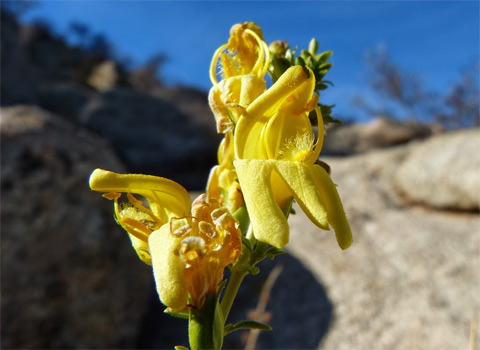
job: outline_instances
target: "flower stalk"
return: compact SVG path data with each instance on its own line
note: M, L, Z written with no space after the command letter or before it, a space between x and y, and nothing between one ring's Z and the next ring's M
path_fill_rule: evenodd
M188 328L189 340L191 350L211 349L218 350L222 348L224 323L222 313L219 306L217 295L213 294L209 294L206 298L204 304L200 309L190 308L189 313L189 324Z

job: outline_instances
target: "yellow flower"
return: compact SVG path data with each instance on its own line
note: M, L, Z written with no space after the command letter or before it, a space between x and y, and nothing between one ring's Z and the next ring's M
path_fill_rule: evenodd
M148 246L148 238L153 231L157 230L163 225L169 222L171 217L181 217L190 214L190 197L187 191L179 184L169 179L154 176L134 174L119 174L101 169L96 169L90 176L89 183L92 190L105 193L103 196L114 201L114 207L115 219L129 234L132 244L140 259L151 266L151 258ZM118 201L122 193L126 193L128 202L119 205ZM148 208L144 205L142 201L136 198L134 194L143 196L147 200Z
M154 273L158 292L163 303L174 310L183 310L187 305L189 296L191 305L201 309L207 295L211 293L216 293L223 276L223 272L226 266L236 262L241 252L241 239L238 224L228 210L215 202L207 203L203 194L193 202L191 216L172 218L169 224L156 231L150 236L149 243L152 253Z
M231 28L229 41L218 48L213 57L210 69L210 77L213 85L209 94L209 103L217 123L217 129L219 133L231 132L240 115L244 112L246 107L266 89L264 77L269 66L269 50L263 39L262 31L257 25L251 22L235 25ZM218 82L216 71L219 57L220 61L222 81Z
M243 199L233 163L234 158L233 147L233 132L236 123L240 116L252 102L266 90L266 84L264 79L269 63L269 50L263 39L262 29L252 22L247 22L235 25L231 28L229 41L217 49L212 60L210 70L210 77L213 84L209 94L209 103L217 123L217 131L226 135L219 148L218 155L219 165L214 167L211 171L207 186L207 198L216 200L229 208L232 213L244 205ZM220 59L220 73L222 80L218 83L217 76L217 64Z
M345 215L342 204L334 184L324 169L315 163L322 147L324 133L322 119L317 105L318 95L313 96L315 81L312 71L308 68L295 66L288 69L273 86L249 105L236 124L234 135L235 168L252 224L254 236L259 240L280 248L288 243L289 227L282 210L289 201L293 197L313 223L322 229L329 230L329 225L333 226L339 246L343 249L349 248L352 241L351 230ZM316 140L308 115L311 110L316 111L319 126Z
M220 144L218 151L218 161L219 165L212 167L207 184L206 194L208 200L216 200L222 205L226 207L233 213L244 204L243 196L237 178L236 172L233 164L234 158L232 133L226 133L224 138Z
M223 276L223 271L226 266L235 262L241 253L241 240L237 222L226 208L222 207L214 200L207 202L203 194L191 204L188 192L176 182L160 177L131 174L118 174L97 168L90 177L90 186L92 190L103 192L105 197L114 201L115 217L119 224L129 233L133 246L141 260L153 267L157 290L162 302L172 310L183 310L190 301L190 305L200 308L209 293L216 293ZM122 193L126 193L128 204L119 205L118 201ZM148 208L137 198L133 194L141 195L148 201Z

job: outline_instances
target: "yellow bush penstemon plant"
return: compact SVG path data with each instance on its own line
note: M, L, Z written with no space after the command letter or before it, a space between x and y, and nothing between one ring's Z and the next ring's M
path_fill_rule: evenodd
M205 192L192 202L188 193L180 184L166 178L136 174L119 174L97 168L90 177L90 187L114 202L115 220L128 232L133 247L142 261L152 266L158 294L168 313L189 320L189 344L191 349L221 349L224 336L238 329L253 328L264 330L272 329L268 325L250 320L226 324L229 312L243 278L248 274L258 274L257 262L282 253L289 239L288 215L294 199L313 223L323 229L333 228L339 245L344 250L352 244L352 234L337 190L328 173L317 162L322 147L324 135L324 122L336 121L330 116L331 107L318 104L319 96L317 90L326 88L328 81L321 80L331 66L327 61L332 52L316 53L318 45L313 38L309 48L296 58L285 42L280 51L275 43L271 53L264 40L261 28L251 21L232 26L228 42L220 46L213 55L210 71L212 85L208 101L217 124L217 132L225 134L218 151L218 164L211 171ZM265 76L268 71L275 83L267 90ZM229 281L223 280L226 266L230 269ZM318 131L313 130L312 119L318 121ZM328 112L322 118L322 110Z

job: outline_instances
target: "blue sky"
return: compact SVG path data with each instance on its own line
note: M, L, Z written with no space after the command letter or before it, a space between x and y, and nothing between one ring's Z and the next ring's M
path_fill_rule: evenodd
M234 24L246 21L254 21L262 27L267 43L277 39L286 40L293 46L306 47L313 36L320 42L320 50L334 50L332 61L334 65L327 78L336 84L320 96L324 104L337 104L336 111L339 115L363 117L351 104L351 99L357 95L370 96L366 84L368 72L363 62L365 52L384 45L395 63L413 73L420 74L427 88L440 92L447 91L450 84L460 79L460 70L479 60L479 1L473 1L124 1L39 1L36 6L27 12L22 20L26 22L40 18L47 20L57 33L65 33L72 21L85 23L91 31L103 34L114 44L120 54L131 56L139 65L157 53L164 53L169 57L162 73L167 84L184 84L208 90L210 86L208 69L211 57L215 49L227 40L230 27Z

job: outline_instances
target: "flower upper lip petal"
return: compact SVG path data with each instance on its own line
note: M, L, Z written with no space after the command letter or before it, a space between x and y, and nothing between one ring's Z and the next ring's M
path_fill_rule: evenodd
M162 208L168 210L172 215L179 216L183 216L190 212L190 196L184 187L174 181L164 178L155 176L135 174L120 174L100 169L96 169L91 175L89 181L90 189L101 192L122 192L139 194L145 197L149 202L152 211L157 212Z

